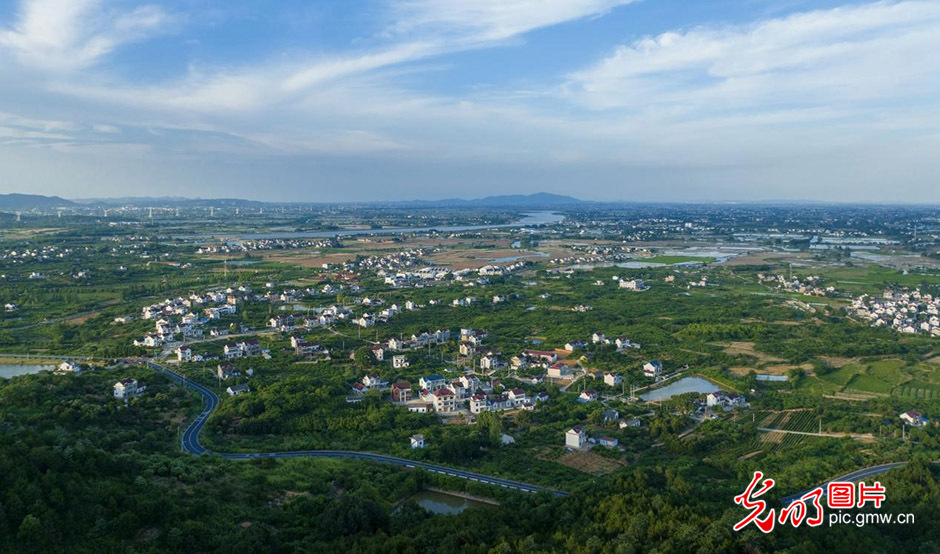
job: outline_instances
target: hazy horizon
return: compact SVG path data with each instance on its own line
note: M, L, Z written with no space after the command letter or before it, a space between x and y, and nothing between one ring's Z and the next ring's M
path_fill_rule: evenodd
M339 2L229 2L58 0L14 0L0 7L0 191L53 195L66 198L182 196L292 202L409 201L548 192L592 201L707 203L779 201L901 204L940 203L940 57L929 54L940 50L940 3L931 1L725 0L692 5L676 0L484 0L471 3L443 3L430 0Z

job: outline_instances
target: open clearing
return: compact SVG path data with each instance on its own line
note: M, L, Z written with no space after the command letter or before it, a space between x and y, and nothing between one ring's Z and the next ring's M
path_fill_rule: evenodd
M556 460L559 463L577 470L595 475L606 475L625 465L617 461L588 451L586 452L567 452Z

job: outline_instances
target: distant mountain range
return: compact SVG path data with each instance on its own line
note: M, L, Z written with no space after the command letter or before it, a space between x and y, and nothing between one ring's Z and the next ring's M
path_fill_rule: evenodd
M9 194L0 194L0 210L10 211L47 210L51 210L60 207L74 207L77 203L55 196L49 196L26 194L13 193Z
M119 197L115 198L92 198L76 199L75 202L82 205L130 206L147 207L187 206L204 207L256 207L265 205L265 202L233 198L219 198L211 199L176 197Z
M60 207L109 206L166 207L168 206L227 207L258 207L267 204L287 204L278 202L267 203L258 201L230 198L208 199L177 197L143 197L91 198L68 200L55 196L48 196L24 194L0 194L0 210L7 211L32 210L50 210ZM368 202L369 204L426 207L495 207L540 208L567 206L586 203L581 200L568 196L546 193L537 193L529 195L510 195L492 196L476 199L419 200L386 202Z
M433 201L427 201L417 200L403 204L467 207L549 207L582 204L587 202L569 196L546 193L536 193L528 195L506 195L492 196L476 199L449 199Z

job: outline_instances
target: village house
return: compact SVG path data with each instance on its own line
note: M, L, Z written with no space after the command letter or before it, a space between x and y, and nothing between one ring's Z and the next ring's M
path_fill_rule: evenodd
M619 445L618 439L606 436L602 436L597 441L599 445L609 448L613 448Z
M434 410L439 413L444 413L456 411L456 393L447 387L442 387L433 392Z
M56 369L56 373L72 373L76 374L80 373L84 369L81 365L71 360L61 362Z
M581 449L587 442L587 436L583 429L580 426L576 426L566 431L565 436L565 446L572 449Z
M238 385L231 386L226 389L226 392L231 396L235 396L249 392L251 391L248 385L242 384Z
M542 362L552 364L558 361L558 355L553 351L548 351L528 350L523 350L524 356L542 361Z
M407 368L411 365L406 355L396 355L392 357L392 362L393 368L398 369Z
M388 384L388 382L383 380L378 374L375 373L364 376L362 380L362 384L368 389L380 389L386 387Z
M640 348L640 345L634 343L629 339L625 337L618 337L615 342L617 349L621 351L626 350L632 348L636 349Z
M225 359L233 359L237 358L242 357L243 353L242 349L235 343L227 343L223 348L223 355Z
M234 376L240 375L240 373L234 370L232 365L228 363L223 363L217 365L216 373L218 378L226 380Z
M907 424L915 427L922 428L928 423L928 419L922 416L919 412L911 410L903 413L899 416L902 421Z
M176 352L179 362L188 362L192 361L192 353L191 349L187 346L181 346L177 348Z
M612 409L608 409L601 413L602 422L605 424L615 422L619 420L620 416L619 411Z
M401 339L396 337L392 337L387 340L385 344L388 349L392 351L398 351L402 350L406 348L406 342Z
M410 437L410 447L413 449L421 449L425 448L425 437L421 434L415 434Z
M592 389L586 389L581 392L578 398L578 402L589 402L597 400L597 392Z
M657 381L661 380L661 376L663 368L662 363L656 360L645 363L643 367L644 374L646 377L651 378Z
M128 378L115 383L113 387L113 394L115 398L122 399L126 399L139 394L143 391L145 387L140 386L136 379Z
M409 381L400 381L393 384L391 388L391 398L393 402L404 403L409 402L412 398L412 387Z
M482 393L477 393L470 397L469 406L470 412L474 414L478 414L485 411L488 411L488 404L486 396Z
M493 352L489 352L480 359L480 366L481 370L494 370L500 368L503 364L500 363L497 352Z
M642 279L633 279L631 280L621 280L619 284L619 288L625 289L633 291L643 291L649 288Z
M319 353L321 349L319 344L300 340L294 346L294 352L296 356L308 357Z
M507 394L508 398L510 399L515 406L521 406L527 401L527 397L526 393L523 389L519 388L515 388L510 390Z
M475 355L476 351L476 347L473 343L469 342L461 342L459 346L459 352L461 356L467 357L471 357Z
M575 341L570 341L564 345L565 350L572 351L576 349L583 349L587 345L586 341L577 340Z
M419 380L419 385L422 389L426 389L433 392L435 390L447 386L447 381L440 375L431 375L429 376L421 377Z
M631 419L621 420L619 426L620 429L631 428L637 428L641 427L642 423L640 419L636 418L629 418Z
M564 379L568 378L571 374L571 369L566 363L562 362L556 362L549 366L546 373L547 377L557 379Z
M604 384L609 386L614 387L620 386L623 382L623 377L617 373L613 372L605 372L603 378Z
M743 407L747 406L747 402L744 396L733 393L727 393L723 391L717 391L709 394L706 397L706 404L710 407L721 407L725 409L729 409L737 407Z

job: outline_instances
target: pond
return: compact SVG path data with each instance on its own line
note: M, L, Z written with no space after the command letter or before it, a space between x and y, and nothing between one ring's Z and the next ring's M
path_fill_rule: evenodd
M674 396L692 392L703 394L719 391L719 387L708 381L697 377L685 377L671 384L639 396L645 401L667 400Z
M487 509L495 507L486 503L457 496L437 491L424 490L417 493L410 498L423 508L435 514L444 515L456 515L471 507Z
M50 364L0 364L0 378L9 378L21 375L34 374L44 370L54 370L57 366Z

